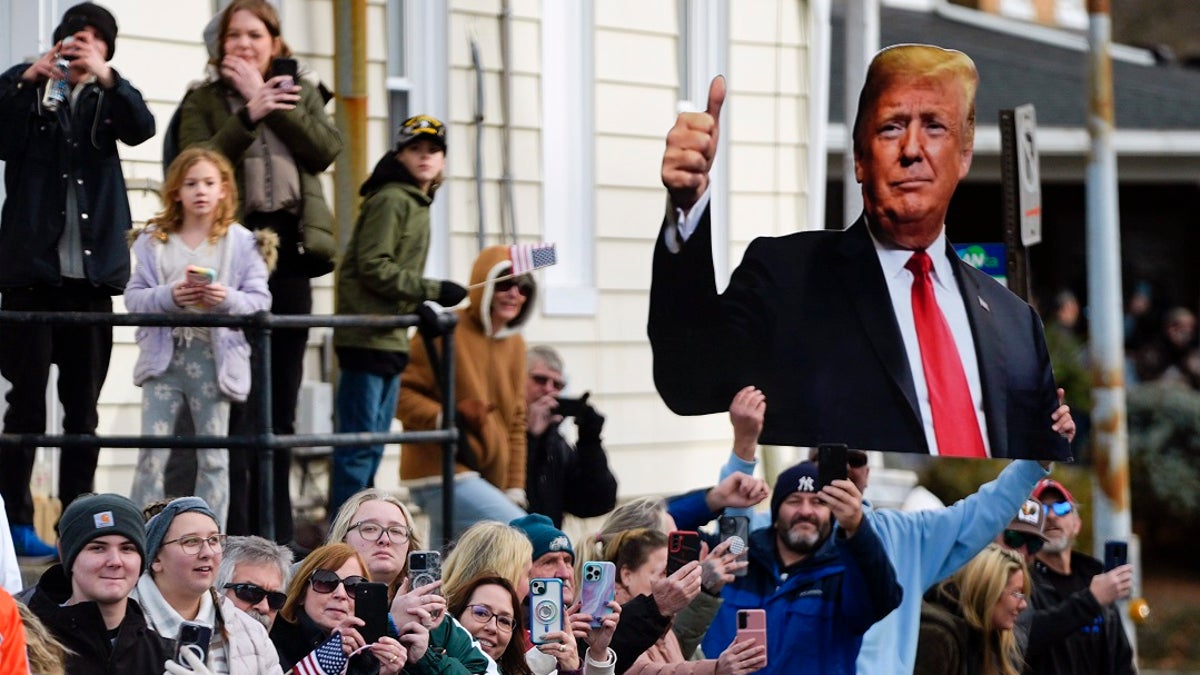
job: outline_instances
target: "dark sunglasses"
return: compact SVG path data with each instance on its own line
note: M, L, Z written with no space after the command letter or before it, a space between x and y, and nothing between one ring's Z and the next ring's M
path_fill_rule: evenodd
M1006 546L1013 549L1018 549L1022 546L1026 546L1028 552L1031 556L1037 553L1043 548L1045 542L1039 537L1021 532L1012 530L1005 530L1003 533L1003 540Z
M1062 517L1071 513L1074 509L1073 504L1067 500L1044 505L1047 513L1052 513L1058 517Z
M554 378L550 376L542 374L531 374L530 377L537 385L543 387L552 384L554 388L560 391L564 389L566 385L564 380Z
M367 581L363 576L351 575L343 579L337 576L336 572L329 570L316 570L310 575L309 582L314 591L321 594L329 594L334 592L339 584L344 586L347 594L351 598L356 598L357 586Z
M252 605L257 605L266 597L269 609L277 611L283 607L287 598L286 594L278 591L270 591L251 583L226 583L224 589L233 589L235 596L239 599Z
M499 293L507 292L509 290L516 287L521 295L527 297L529 293L528 287L515 278L511 278L495 282L494 283L494 292Z

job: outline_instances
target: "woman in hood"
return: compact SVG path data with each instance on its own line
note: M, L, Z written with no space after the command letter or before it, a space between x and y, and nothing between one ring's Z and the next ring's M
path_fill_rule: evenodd
M484 248L473 265L468 307L460 310L454 338L456 417L460 433L454 493L454 535L483 518L506 522L524 516L526 451L524 386L525 380L525 343L520 334L535 302L536 286L531 275L511 276L512 265L506 245ZM397 414L406 431L438 429L441 421L442 396L422 340L411 344L410 361L402 376ZM407 443L402 446L400 478L410 486L412 497L430 517L430 531L435 538L442 532L441 493L441 446L436 443Z

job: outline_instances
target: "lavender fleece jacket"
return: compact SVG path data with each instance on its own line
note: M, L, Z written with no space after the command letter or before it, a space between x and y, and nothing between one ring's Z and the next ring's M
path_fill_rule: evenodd
M270 309L271 295L267 284L269 273L266 258L273 258L277 240L257 236L236 222L228 230L224 258L217 272L217 281L227 287L227 299L207 311L228 314L249 314ZM171 286L165 282L159 255L164 244L151 234L152 228L139 234L133 246L137 264L123 296L127 309L134 313L183 313L190 310L175 305ZM251 387L250 346L241 329L212 328L212 346L218 374L218 384L223 394L234 401L245 401ZM135 333L140 353L134 369L134 383L139 386L166 371L173 354L172 328L140 326Z

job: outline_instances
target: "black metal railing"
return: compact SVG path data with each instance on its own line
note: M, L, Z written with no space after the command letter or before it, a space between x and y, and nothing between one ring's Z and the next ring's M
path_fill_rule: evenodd
M261 536L274 540L275 531L274 514L273 455L276 448L359 445L389 443L441 443L443 451L442 497L444 542L450 541L453 527L453 501L455 458L458 438L454 385L454 328L458 317L452 312L427 312L422 315L381 316L369 315L276 315L265 312L248 315L189 313L176 314L0 311L0 324L21 324L244 328L256 351L252 363L252 386L256 391L258 433L245 435L187 436L0 434L0 446L55 447L97 446L111 448L220 448L257 450L260 473L259 507ZM434 368L442 394L443 412L440 429L429 431L370 432L276 435L273 431L271 386L271 330L278 328L347 327L406 328L417 326ZM442 349L439 357L436 340L442 337Z

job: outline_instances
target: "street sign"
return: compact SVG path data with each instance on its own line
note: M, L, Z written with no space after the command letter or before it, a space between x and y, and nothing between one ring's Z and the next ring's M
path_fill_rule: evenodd
M1014 108L1017 154L1018 199L1021 241L1026 247L1041 243L1041 223L1042 203L1040 186L1039 157L1035 140L1036 130L1036 119L1034 106L1028 103Z

